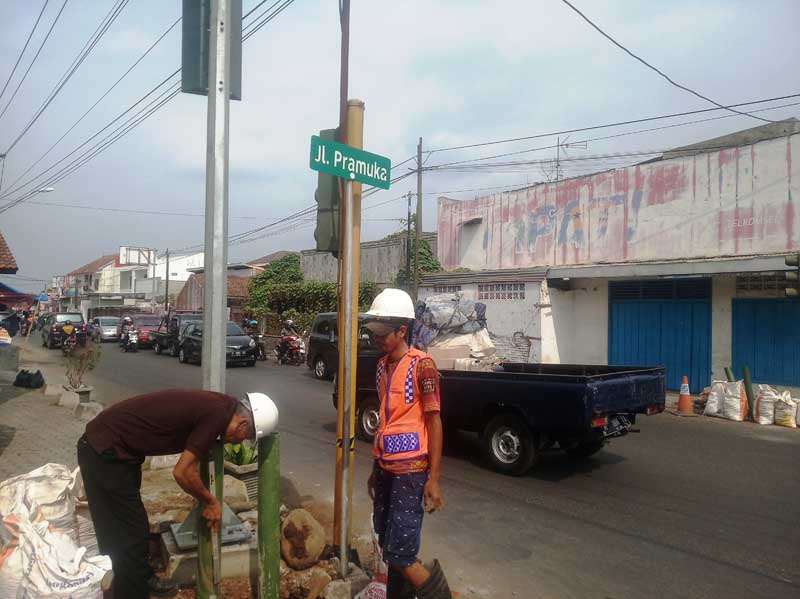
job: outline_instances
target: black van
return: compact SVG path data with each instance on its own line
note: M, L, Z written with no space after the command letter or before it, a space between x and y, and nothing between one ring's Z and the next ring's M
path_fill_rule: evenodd
M307 355L307 364L317 379L331 379L338 370L337 313L320 313L314 320L308 340ZM365 328L360 328L358 346L359 364L364 357L376 357L380 355L372 340L371 332ZM359 325L364 323L364 315L359 315Z

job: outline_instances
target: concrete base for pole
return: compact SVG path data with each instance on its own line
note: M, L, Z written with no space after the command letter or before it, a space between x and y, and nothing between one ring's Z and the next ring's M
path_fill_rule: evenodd
M254 534L249 541L245 542L222 546L221 574L223 578L248 578L257 577L259 571L258 548L256 539ZM187 586L196 584L197 565L197 550L180 551L171 532L163 532L161 536L162 551L167 568L167 575L175 580L180 586Z

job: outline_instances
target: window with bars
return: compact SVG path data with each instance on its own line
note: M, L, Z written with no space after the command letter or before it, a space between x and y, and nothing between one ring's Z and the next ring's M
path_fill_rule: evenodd
M525 299L525 283L492 283L490 284L478 284L478 300L516 300Z
M433 291L437 294L443 294L460 292L462 289L462 285L434 285Z

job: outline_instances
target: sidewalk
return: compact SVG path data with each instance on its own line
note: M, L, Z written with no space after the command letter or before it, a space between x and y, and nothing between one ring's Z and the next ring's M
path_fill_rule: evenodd
M76 444L84 430L86 422L72 415L72 410L57 406L59 395L45 395L45 388L34 390L14 387L9 383L0 383L0 481L28 472L50 462L65 464L70 467L76 467ZM50 351L38 346L36 337L32 336L27 345L23 338L15 338L14 343L20 347L20 369L41 370L48 386L57 387L66 382L61 352ZM115 385L93 381L90 373L86 377L87 383L96 387L91 398L101 403L121 392L122 388Z

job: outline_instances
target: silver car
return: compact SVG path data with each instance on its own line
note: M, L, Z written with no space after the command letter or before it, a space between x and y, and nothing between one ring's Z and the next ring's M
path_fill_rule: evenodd
M116 341L119 339L118 334L119 317L102 316L93 319L94 329L94 338L103 341Z

